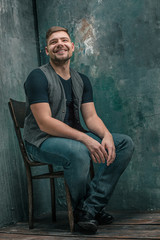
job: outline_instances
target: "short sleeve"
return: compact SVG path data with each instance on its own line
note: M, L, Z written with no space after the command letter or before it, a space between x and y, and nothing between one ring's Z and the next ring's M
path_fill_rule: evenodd
M93 102L93 92L91 84L89 79L86 75L79 73L83 81L84 85L84 89L82 99L82 104L84 103Z
M47 79L45 75L42 71L41 69L34 69L29 75L25 83L24 82L24 87L26 95L28 99L30 105L36 103L45 102L49 102L48 95L48 83Z

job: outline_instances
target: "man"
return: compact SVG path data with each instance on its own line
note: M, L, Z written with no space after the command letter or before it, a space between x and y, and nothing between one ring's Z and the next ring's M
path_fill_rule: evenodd
M46 46L45 50L50 59L49 63L38 68L32 71L25 82L25 90L27 98L28 112L25 120L24 135L25 143L28 154L33 160L37 160L51 164L57 164L63 166L64 170L64 176L70 190L74 210L75 222L83 229L93 233L97 231L98 224L107 224L113 221L113 217L106 212L105 208L117 182L120 176L127 166L131 158L133 151L133 142L129 136L117 134L111 134L97 115L94 105L91 85L89 79L84 75L77 72L70 68L70 59L74 51L74 46L67 29L60 27L51 27L46 34ZM90 161L91 159L98 167L97 171L92 181L89 181ZM89 130L88 132L84 130L80 124L79 111L81 111L84 121Z

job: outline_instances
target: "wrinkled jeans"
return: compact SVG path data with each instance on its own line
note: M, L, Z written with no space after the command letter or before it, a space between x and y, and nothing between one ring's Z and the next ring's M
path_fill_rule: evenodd
M89 151L87 147L82 143L78 141L70 139L57 137L50 137L43 142L39 148L35 147L35 146L25 142L27 152L29 156L35 161L39 161L45 163L52 164L58 166L63 166L64 172L64 177L69 187L71 195L72 200L73 208L77 207L90 213L94 216L106 206L114 189L119 178L127 166L132 156L133 151L134 147L132 140L129 136L120 134L112 134L115 145L116 151L116 158L114 162L109 166L106 165L106 163L96 163L96 169L94 178L90 181L90 162L91 160ZM89 132L90 133L85 133L96 140L101 143L101 139L93 133Z

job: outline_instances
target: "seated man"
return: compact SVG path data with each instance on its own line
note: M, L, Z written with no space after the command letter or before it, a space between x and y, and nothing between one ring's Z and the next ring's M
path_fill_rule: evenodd
M133 142L129 136L118 134L111 134L97 114L94 106L91 83L86 76L70 68L70 59L74 51L74 46L67 29L60 27L51 27L46 34L46 45L45 50L50 59L49 63L34 70L30 73L25 83L25 89L27 100L28 111L25 119L24 136L27 153L34 160L38 160L45 163L60 165L64 167L64 176L70 190L74 212L75 221L81 228L93 233L97 231L98 224L106 224L113 221L113 217L106 212L105 208L119 178L127 166L131 158L133 151ZM93 179L89 182L90 164L90 159L98 165L97 170ZM84 130L80 124L79 111L81 111L84 121L89 130L88 132Z

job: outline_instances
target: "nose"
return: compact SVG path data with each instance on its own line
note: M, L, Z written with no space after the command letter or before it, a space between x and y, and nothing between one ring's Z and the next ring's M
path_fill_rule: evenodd
M62 41L62 40L59 39L57 43L57 47L60 47L64 45Z

